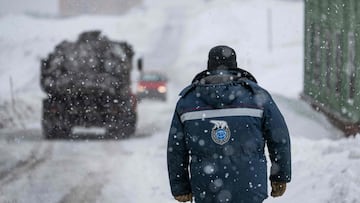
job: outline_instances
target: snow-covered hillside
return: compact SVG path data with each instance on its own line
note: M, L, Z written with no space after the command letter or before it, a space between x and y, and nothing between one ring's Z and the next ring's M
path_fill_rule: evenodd
M342 133L330 125L324 116L314 111L305 103L299 99L303 81L303 1L264 0L236 0L178 1L144 0L144 3L123 16L84 16L60 19L35 18L23 15L7 15L0 17L0 182L0 202L125 202L132 203L145 202L161 203L174 201L171 196L167 179L166 156L167 135L178 92L191 81L193 76L205 68L209 49L216 45L223 44L231 46L237 51L239 67L249 70L255 75L260 85L271 92L283 113L288 124L292 140L293 178L284 196L276 199L270 197L264 202L360 203L360 137L350 138L343 138ZM139 121L137 137L119 142L73 141L42 142L40 129L41 111L41 99L45 97L39 86L40 59L46 56L61 40L75 40L81 31L100 28L109 38L128 41L133 45L137 57L144 57L145 69L161 69L168 74L170 85L169 99L165 104L147 100L139 104ZM18 169L19 163L28 166L31 172L25 172L25 167ZM29 157L35 157L32 162L26 162ZM137 73L135 69L133 78L135 82ZM55 172L58 177L52 177Z

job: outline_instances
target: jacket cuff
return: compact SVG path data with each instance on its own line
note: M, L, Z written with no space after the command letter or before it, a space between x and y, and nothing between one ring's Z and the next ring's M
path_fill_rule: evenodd
M291 177L287 175L277 175L273 174L275 175L270 175L270 181L273 182L284 182L289 183L291 181Z
M190 193L192 193L191 188L189 184L182 184L180 185L172 186L171 191L172 191L172 195L175 197L181 195L186 195Z

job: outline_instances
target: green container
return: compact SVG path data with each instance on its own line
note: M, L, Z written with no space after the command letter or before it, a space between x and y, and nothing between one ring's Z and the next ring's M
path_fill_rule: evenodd
M305 16L304 73L304 90L302 95L306 100L310 101L313 105L327 113L330 117L335 118L339 121L354 126L359 126L360 120L360 9L360 0L305 0Z

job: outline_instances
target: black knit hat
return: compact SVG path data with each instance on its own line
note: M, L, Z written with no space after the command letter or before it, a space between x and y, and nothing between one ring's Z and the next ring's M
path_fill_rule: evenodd
M217 70L226 69L224 70L232 69L236 69L237 67L236 55L235 50L227 46L222 45L214 47L209 51L208 60L208 65L207 69L210 70Z

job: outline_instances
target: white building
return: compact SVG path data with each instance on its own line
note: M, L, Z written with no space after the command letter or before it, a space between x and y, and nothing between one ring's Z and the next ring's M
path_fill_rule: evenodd
M64 16L84 14L88 14L109 15L117 15L121 14L141 2L141 0L59 0L59 14Z

